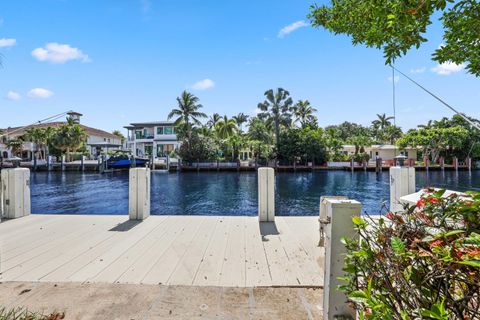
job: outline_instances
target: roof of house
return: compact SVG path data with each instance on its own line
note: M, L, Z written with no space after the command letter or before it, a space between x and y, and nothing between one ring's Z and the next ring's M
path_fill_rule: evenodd
M174 122L172 121L151 121L153 122L148 122L132 123L131 122L129 126L125 126L124 128L131 129L142 127L154 126L173 125L174 125Z
M38 124L22 127L10 127L2 130L7 134L11 132L16 136L20 136L25 134L26 130L30 128L43 128L52 127L57 128L66 123L67 122L51 122L45 123ZM97 136L101 137L114 138L118 139L118 137L106 131L94 128L79 124L82 129L90 136Z

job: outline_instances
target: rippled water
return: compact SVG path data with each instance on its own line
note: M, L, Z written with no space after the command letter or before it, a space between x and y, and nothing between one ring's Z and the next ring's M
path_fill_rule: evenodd
M255 172L247 173L224 172L218 173L174 173L152 172L151 208L152 214L223 215L257 215L257 180ZM114 173L110 174L82 173L38 172L32 174L31 183L32 213L93 214L126 214L128 210L128 173ZM385 200L388 204L389 194L388 172L377 174L373 172L321 171L320 172L280 173L276 174L276 215L318 215L319 205L319 197L323 195L344 195L362 202L364 211L377 214ZM466 172L436 171L431 173L421 172L416 173L417 188L428 186L443 187L459 191L472 190L480 190L480 171Z

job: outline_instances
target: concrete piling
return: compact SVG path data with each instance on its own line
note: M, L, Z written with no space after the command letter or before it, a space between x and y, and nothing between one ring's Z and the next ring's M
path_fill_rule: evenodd
M259 221L264 222L273 222L275 218L275 206L274 185L275 179L274 172L274 168L258 168L258 209Z
M150 190L151 186L150 179L150 168L131 168L129 172L129 216L130 220L143 220L149 217L150 213Z

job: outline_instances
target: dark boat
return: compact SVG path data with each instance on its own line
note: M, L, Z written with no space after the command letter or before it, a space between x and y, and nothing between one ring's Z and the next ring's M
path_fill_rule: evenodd
M117 169L124 169L132 167L132 159L130 156L126 155L116 155L111 157L107 160L107 164L108 168ZM133 161L135 162L134 166L137 167L145 167L148 161L148 159L143 158L135 157Z

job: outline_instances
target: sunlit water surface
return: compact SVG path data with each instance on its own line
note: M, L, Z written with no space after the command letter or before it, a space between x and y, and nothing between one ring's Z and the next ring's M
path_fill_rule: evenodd
M257 178L255 172L241 173L230 172L210 173L176 173L152 172L151 207L152 214L161 215L257 215ZM107 174L85 173L35 172L31 178L32 213L73 214L126 214L128 210L128 173L113 173ZM280 173L276 174L276 215L318 215L320 195L341 195L360 201L363 205L363 211L370 213L378 213L384 203L388 204L389 194L389 172L378 174L373 172L319 171L320 172ZM417 188L433 186L462 191L471 190L480 190L480 170L470 172L464 171L456 172L452 171L416 172Z

